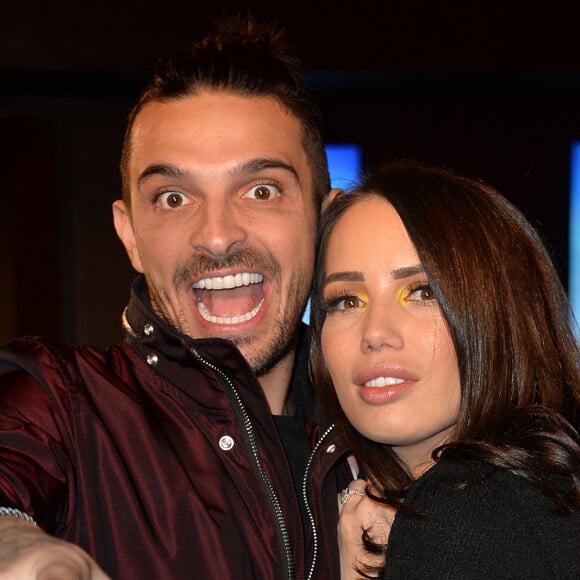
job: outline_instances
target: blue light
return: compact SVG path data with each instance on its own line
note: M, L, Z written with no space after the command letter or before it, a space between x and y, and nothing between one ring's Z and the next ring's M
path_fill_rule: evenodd
M362 151L360 145L350 144L327 144L325 147L328 160L328 164L331 180L331 187L348 190L353 189L357 184L361 176L362 164ZM309 300L303 317L303 321L308 324L310 316L310 302Z
M353 189L357 184L360 177L362 162L362 154L360 146L349 144L329 144L325 146L327 155L329 168L331 179L331 187L343 189Z
M569 246L569 276L568 293L572 309L577 322L580 320L580 142L572 143L571 154L570 191ZM576 336L580 339L580 328L576 326Z

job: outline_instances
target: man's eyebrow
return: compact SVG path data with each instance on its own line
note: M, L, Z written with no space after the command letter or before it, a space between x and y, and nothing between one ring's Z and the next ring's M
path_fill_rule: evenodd
M256 158L240 164L232 168L230 172L233 176L240 175L240 176L253 174L268 169L280 169L289 173L298 180L298 174L295 167L277 158ZM191 179L191 173L174 165L167 163L160 163L150 165L143 170L138 178L138 182L140 183L152 176L158 175L178 179Z
M270 169L281 169L293 175L298 180L298 173L293 165L291 165L277 158L257 158L244 162L232 169L232 173L236 175L243 175L257 173L263 170Z
M357 271L346 271L329 274L325 279L324 284L329 284L338 281L364 281L364 273ZM394 269L391 273L391 279L398 280L424 273L424 267L420 264Z
M183 170L174 165L161 163L159 164L153 164L148 166L139 176L138 181L140 183L150 177L156 175L167 177L182 179L190 176L189 172Z

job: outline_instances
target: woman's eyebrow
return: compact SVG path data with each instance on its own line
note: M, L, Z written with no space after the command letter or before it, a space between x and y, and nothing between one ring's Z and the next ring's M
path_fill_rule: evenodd
M336 281L364 281L364 276L362 272L356 271L346 271L344 272L340 272L329 274L325 279L325 285Z
M364 281L364 273L357 271L346 271L342 272L338 272L330 274L326 277L324 283L327 284L338 281ZM424 267L420 264L409 266L395 269L391 273L391 277L395 280L397 280L424 273Z
M426 272L421 264L410 266L396 269L391 272L392 279L398 280Z

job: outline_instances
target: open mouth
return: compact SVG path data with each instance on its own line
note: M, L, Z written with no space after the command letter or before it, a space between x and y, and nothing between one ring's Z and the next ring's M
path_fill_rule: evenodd
M201 317L206 321L214 324L229 325L234 325L249 321L257 315L264 303L263 275L255 272L240 272L232 275L209 277L198 280L192 286L196 301L196 306Z

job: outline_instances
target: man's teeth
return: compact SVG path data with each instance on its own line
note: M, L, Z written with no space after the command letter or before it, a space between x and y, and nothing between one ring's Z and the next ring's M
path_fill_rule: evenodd
M232 275L228 275L221 277L212 277L201 279L193 284L193 288L197 289L214 290L230 289L245 286L252 284L261 283L263 280L263 275L256 273L243 272Z
M203 319L209 322L216 324L233 325L250 320L256 316L264 302L263 298L252 310L244 314L231 317L220 317L212 315L211 313L203 303L199 302L197 303L197 307Z
M404 379L392 377L378 377L363 384L366 387L384 387L404 383L405 381Z

